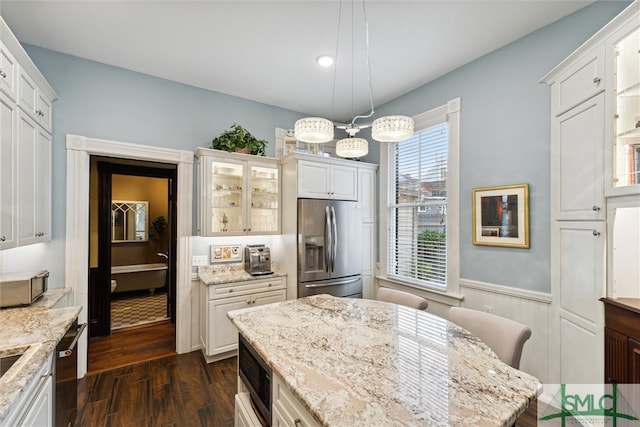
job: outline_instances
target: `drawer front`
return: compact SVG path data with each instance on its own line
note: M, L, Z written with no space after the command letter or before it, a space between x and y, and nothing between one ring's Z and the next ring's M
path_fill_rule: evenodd
M34 81L24 72L20 69L18 85L18 93L19 97L18 104L20 108L36 121L39 117L35 114L38 103L37 87Z
M282 276L277 278L263 279L241 282L230 283L218 285L209 285L208 298L213 299L225 298L237 295L246 295L258 292L273 290L284 289L285 287L285 280Z
M0 42L0 88L11 100L16 101L17 83L16 83L18 71L17 70L17 62L9 50Z

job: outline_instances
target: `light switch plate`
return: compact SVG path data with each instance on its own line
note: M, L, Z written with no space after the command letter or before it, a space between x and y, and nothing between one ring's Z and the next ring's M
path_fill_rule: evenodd
M203 255L199 256L193 256L192 259L192 266L204 266L208 264L208 258L206 255Z

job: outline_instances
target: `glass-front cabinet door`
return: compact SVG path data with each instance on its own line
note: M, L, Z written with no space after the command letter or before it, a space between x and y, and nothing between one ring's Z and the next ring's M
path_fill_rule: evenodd
M640 29L637 28L614 44L615 68L614 88L615 92L615 129L614 172L613 187L640 186Z
M279 229L279 203L280 199L279 182L279 170L277 166L260 165L250 164L250 185L251 189L250 200L250 231L255 234L268 233L277 233Z
M199 198L198 221L198 234L202 236L280 234L280 167L278 159L224 152L201 148L195 153L198 158L199 178L198 188Z
M211 160L211 196L210 205L211 213L210 222L211 220L210 230L214 233L225 233L238 234L246 231L246 221L244 213L244 179L246 164L233 163L216 160Z

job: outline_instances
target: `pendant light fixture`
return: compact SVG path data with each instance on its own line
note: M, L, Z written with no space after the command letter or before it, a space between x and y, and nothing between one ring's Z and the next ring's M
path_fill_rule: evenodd
M371 73L368 22L365 1L362 1L365 29L366 53L370 104L371 110L367 115L355 116L349 124L335 124L331 121L320 117L311 117L297 120L294 127L295 138L300 141L308 143L325 143L332 140L334 134L333 130L334 126L340 129L344 129L348 136L336 142L336 155L346 158L358 158L368 154L368 140L354 136L362 129L372 127L372 139L381 142L394 142L406 139L413 135L414 123L411 117L399 115L381 117L368 124L356 124L357 119L366 119L374 116L373 91ZM338 33L336 43L336 63L337 65L339 38L340 34L340 24L342 12L342 0L339 7L338 26ZM335 96L335 86L336 72L334 67L334 76L332 100L332 110ZM354 28L352 24L352 57L353 53ZM353 59L352 61L352 103L353 101Z

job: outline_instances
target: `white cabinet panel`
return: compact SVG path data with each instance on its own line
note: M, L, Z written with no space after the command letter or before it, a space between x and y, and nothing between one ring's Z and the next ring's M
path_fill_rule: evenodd
M42 388L34 400L25 417L21 425L25 427L50 427L54 425L53 414L53 383L52 376L49 375Z
M558 77L557 82L557 105L555 111L559 114L577 105L604 90L604 46L598 46L574 64Z
M210 323L209 336L209 341L207 347L207 354L214 354L237 349L237 340L238 332L227 316L227 312L248 307L250 301L248 296L241 296L216 300L209 301L209 314L208 319Z
M32 119L37 120L36 112L38 103L38 88L34 80L22 70L20 69L18 83L18 93L19 97L18 104Z
M35 121L19 110L18 115L17 169L18 183L17 189L18 241L19 245L24 245L51 240L51 220L50 216L51 200L51 136L36 124Z
M363 222L374 222L376 206L375 175L376 171L372 169L364 169L360 168L358 172L358 183L359 187L358 196L358 201L362 204Z
M347 200L358 200L358 171L356 167L330 164L331 163L305 161L301 160L298 164L298 197L309 198Z
M16 121L17 113L15 104L4 95L0 95L0 250L15 247L17 244L16 231L17 220L16 209L16 187L17 183L16 178L16 144L17 140L16 129Z
M552 148L552 162L551 166L552 180L552 194L554 198L554 220L591 220L604 219L606 213L604 191L604 95L601 94L560 116L554 125L556 139Z
M17 98L17 85L18 65L16 59L4 44L0 40L0 88L11 100L15 102Z

